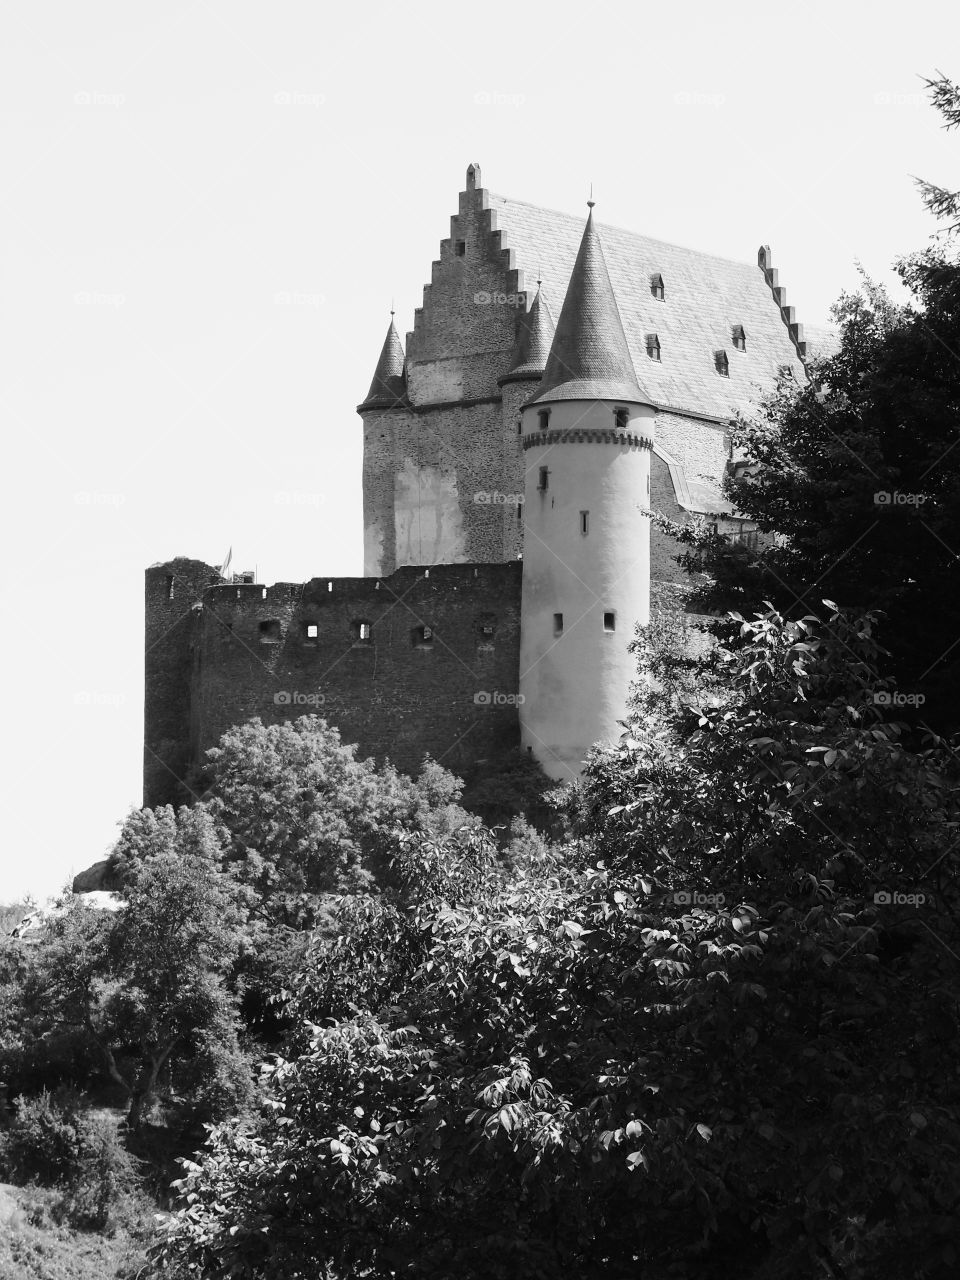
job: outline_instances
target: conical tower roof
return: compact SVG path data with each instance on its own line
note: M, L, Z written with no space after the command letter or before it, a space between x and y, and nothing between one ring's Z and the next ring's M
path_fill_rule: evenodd
M591 200L589 214L543 375L532 402L564 400L621 400L637 403L653 403L640 387L631 357L598 234L594 225Z
M391 320L368 394L360 407L396 407L406 402L406 384L404 370L404 351L391 313Z
M512 355L508 373L500 379L500 383L530 379L539 381L543 375L555 333L555 326L538 281L538 289L529 311L521 314L517 338Z

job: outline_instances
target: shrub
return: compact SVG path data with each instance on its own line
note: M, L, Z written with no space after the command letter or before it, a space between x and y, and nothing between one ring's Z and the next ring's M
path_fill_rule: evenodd
M65 1191L55 1207L56 1215L76 1229L111 1234L121 1225L129 1227L136 1217L135 1195L139 1182L133 1159L119 1140L115 1124L107 1117L87 1114L79 1117L77 1123L77 1155Z
M17 1184L34 1180L45 1186L58 1185L68 1179L76 1165L78 1152L77 1103L74 1096L63 1091L53 1095L45 1090L35 1097L20 1097L15 1100L13 1120L7 1132L0 1139L0 1164L7 1179Z

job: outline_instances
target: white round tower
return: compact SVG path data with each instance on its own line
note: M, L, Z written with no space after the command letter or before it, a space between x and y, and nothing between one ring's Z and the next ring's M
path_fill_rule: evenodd
M627 651L637 622L649 621L649 490L654 407L638 383L591 211L587 222L541 383L522 413L522 436L525 464L520 670L521 740L551 777L566 781L579 775L586 752L595 741L615 741L620 735L630 686L636 677L636 659Z

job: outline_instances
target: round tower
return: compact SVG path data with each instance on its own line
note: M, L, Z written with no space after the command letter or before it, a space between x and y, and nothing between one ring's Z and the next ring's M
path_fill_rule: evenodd
M565 781L577 776L591 744L619 738L630 686L636 675L636 659L627 651L637 622L649 621L649 480L655 408L638 383L593 218L592 204L541 382L522 412L522 442L525 464L520 672L521 738L550 776Z

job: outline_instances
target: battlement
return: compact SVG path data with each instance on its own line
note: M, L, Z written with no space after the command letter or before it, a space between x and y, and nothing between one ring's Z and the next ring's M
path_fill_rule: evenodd
M210 567L194 561L209 576L196 598L181 601L183 630L176 648L157 647L147 664L155 669L146 700L145 804L176 803L202 791L204 754L230 727L256 717L269 724L316 712L338 727L345 741L358 743L361 754L391 760L407 773L417 773L427 753L454 771L465 772L519 744L517 685L519 665L521 563L406 566L383 578L314 578L305 583L227 583ZM160 630L168 579L179 575L173 562L147 570L148 632Z

